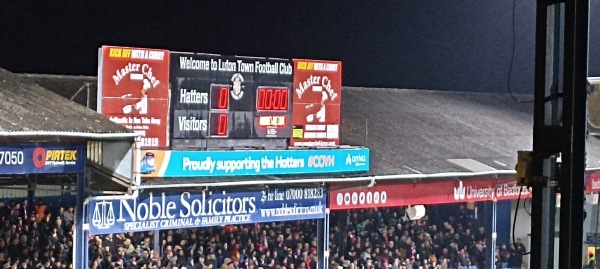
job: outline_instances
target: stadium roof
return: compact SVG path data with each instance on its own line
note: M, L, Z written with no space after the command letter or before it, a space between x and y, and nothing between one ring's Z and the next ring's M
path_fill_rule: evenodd
M94 111L82 106L17 75L0 68L0 137L7 136L13 137L52 136L61 136L104 139L117 138L131 138L135 135L129 130L106 119Z
M243 177L248 180L302 179L325 178L344 178L369 176L448 173L449 172L486 172L514 170L518 150L532 150L533 107L532 103L517 103L508 94L496 93L479 93L421 90L344 87L342 102L342 144L364 146L369 147L371 151L371 172L365 173L329 174L293 176ZM73 96L84 83L91 83L91 104L95 104L96 91L94 77L76 77L37 75L22 75L64 96ZM145 181L147 185L176 183L240 181L240 178L180 178L156 179ZM600 140L591 136L588 140L588 167L600 167ZM523 100L532 96L521 96ZM68 89L64 85L72 85Z

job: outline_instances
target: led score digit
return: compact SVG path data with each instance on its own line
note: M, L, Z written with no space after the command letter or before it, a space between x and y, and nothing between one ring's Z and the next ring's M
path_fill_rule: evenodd
M287 88L270 88L262 87L258 89L257 98L257 110L260 111L268 110L271 111L287 111L289 104L289 92Z
M221 85L213 85L211 88L211 109L218 110L229 110L229 97L230 91L229 86ZM228 135L228 112L226 111L221 113L211 113L210 136L225 137Z

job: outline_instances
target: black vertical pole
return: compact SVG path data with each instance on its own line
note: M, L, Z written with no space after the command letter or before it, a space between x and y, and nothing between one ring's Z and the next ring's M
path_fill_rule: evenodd
M84 216L85 186L84 180L83 173L77 173L77 192L75 214L75 229L74 242L75 240L73 255L73 268L88 268L84 253L87 252L88 247L86 238L83 230Z
M588 34L589 0L572 0L565 2L564 51L564 125L567 129L567 137L570 143L569 147L564 151L560 186L561 190L560 254L560 268L581 268L582 264L583 222L585 159L586 105Z
M89 265L89 240L88 242L89 234L89 228L83 231L83 237L82 241L83 245L83 262L86 266ZM90 185L90 181L91 181L89 169L87 167L84 169L83 180L83 186L86 190ZM89 218L89 204L83 204L83 217L84 223L90 223ZM87 194L84 190L84 202L87 198ZM78 189L80 186L78 183Z
M561 140L561 120L559 110L559 67L560 17L561 9L560 4L554 4L548 1L538 1L536 8L536 32L534 110L533 150L533 174L536 178L529 183L532 188L532 200L531 255L530 262L531 268L553 268L555 228L554 222L556 209L555 208L556 183L557 177L555 155L561 152L564 147L559 141L549 144L553 140ZM556 135L552 138L550 134Z
M33 208L33 200L35 196L35 192L36 184L29 183L28 186L27 196L28 206L26 209L29 214ZM23 217L27 217L29 216L25 216ZM62 193L61 194L62 196Z
M546 74L546 53L547 15L545 1L538 1L536 4L536 38L535 53L534 108L533 149L534 157L532 166L534 175L543 175L543 159L545 156L540 152L541 136L544 130L545 124L544 120L545 116L544 100L545 96ZM535 186L532 182L532 205L531 209L532 213L531 218L531 247L530 268L542 268L542 252L541 248L542 234L541 225L543 221L542 215L543 199L543 186Z
M339 234L338 240L336 243L338 246L338 257L343 257L348 250L347 247L348 239L347 241L348 227L348 220L349 210L341 210L336 212L337 222L337 223L339 230Z
M317 245L317 253L318 257L317 268L319 269L323 269L324 267L324 263L327 261L324 261L324 250L325 252L324 245L324 240L325 242L324 235L325 237L324 228L324 219L319 219L316 221L317 229L317 236L318 240Z
M555 212L552 198L556 184L554 156L561 153L562 161L558 179L561 195L560 238L560 256L558 268L582 268L583 213L585 160L587 63L589 0L578 0L556 1L546 0L537 2L536 35L535 101L534 110L533 177L528 184L533 187L532 206L532 227L531 268L552 268L552 261L554 233L554 225L553 220ZM558 68L561 27L559 17L564 6L563 48L563 71L562 76ZM562 91L558 79L562 77Z
M497 245L492 243L495 241L492 239L493 225L494 218L493 215L494 210L493 209L493 202L486 201L482 202L484 210L484 224L483 226L486 232L486 236L485 240L486 244L485 253L486 269L491 269L495 268L495 250Z

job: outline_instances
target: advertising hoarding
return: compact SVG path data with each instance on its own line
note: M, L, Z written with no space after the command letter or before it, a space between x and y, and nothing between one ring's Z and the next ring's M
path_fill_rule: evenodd
M301 59L293 59L294 73L293 116L292 114L293 134L289 145L298 147L305 146L311 147L318 146L336 146L340 144L341 105L342 91L342 84L341 80L342 68L341 62L331 61L305 60Z
M596 193L600 192L600 170L587 170L586 173L585 181L586 185L586 192L591 193L593 192Z
M256 58L233 56L172 52L170 73L172 121L172 139L219 139L234 138L241 139L264 138L289 138L291 134L292 65L290 60L266 58Z
M135 171L140 171L143 177L191 177L224 176L267 175L284 174L305 174L351 172L364 172L369 170L369 148L352 148L347 149L297 150L279 150L209 151L158 150L148 150L142 151L142 160L135 162L136 166Z
M112 121L141 134L141 147L146 148L165 148L169 146L168 136L169 90L169 51L152 49L104 46L100 49L99 56L98 79L98 112Z
M367 208L376 207L388 207L403 206L423 204L436 204L485 201L517 199L521 188L521 196L523 199L530 196L530 190L526 187L520 187L516 185L516 180L512 177L504 178L477 178L457 180L422 181L417 182L395 183L377 183L373 188L359 188L347 189L347 186L337 185L330 188L330 209L334 210ZM334 190L337 188L345 188L345 190Z
M86 156L86 149L85 144L77 143L9 143L0 146L0 174L4 175L17 174L71 173L78 173L84 171Z
M280 188L261 190L237 191L208 191L197 193L188 192L167 194L163 192L153 192L141 194L136 200L119 200L91 201L89 210L90 230L91 235L100 234L134 232L168 229L191 228L279 221L287 221L324 218L326 207L326 189L322 187L306 187L304 188Z

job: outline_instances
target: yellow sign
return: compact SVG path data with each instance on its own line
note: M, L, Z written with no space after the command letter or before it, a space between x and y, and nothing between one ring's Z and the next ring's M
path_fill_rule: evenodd
M46 161L76 161L77 159L77 150L47 150L46 155Z

